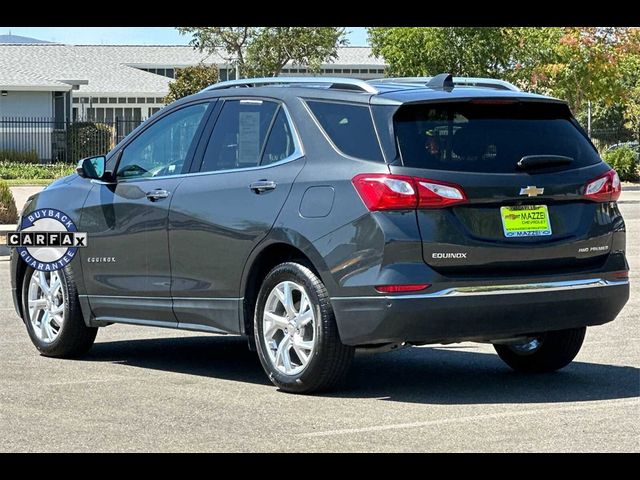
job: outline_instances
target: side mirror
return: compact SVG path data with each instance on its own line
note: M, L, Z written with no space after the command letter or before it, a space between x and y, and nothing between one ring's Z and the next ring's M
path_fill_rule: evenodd
M109 180L110 172L106 172L106 156L97 156L95 157L89 157L79 161L76 170L78 175L84 178Z

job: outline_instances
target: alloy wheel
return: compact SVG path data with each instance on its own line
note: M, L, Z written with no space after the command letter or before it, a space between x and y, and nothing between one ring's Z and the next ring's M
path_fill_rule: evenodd
M28 291L28 308L29 320L38 339L45 343L51 343L57 338L61 331L64 323L65 297L60 274L56 271L51 272L35 271L31 278Z
M316 321L314 308L304 287L292 281L283 281L275 286L268 295L263 314L263 337L271 363L281 372L287 375L297 375L305 369L314 352L316 341L316 335L315 331Z

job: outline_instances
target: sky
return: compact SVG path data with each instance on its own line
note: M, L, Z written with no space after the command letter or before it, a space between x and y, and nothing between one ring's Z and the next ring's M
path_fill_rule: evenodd
M190 37L181 35L173 27L0 27L0 34L10 34L36 38L42 40L71 44L168 44L183 45L189 42ZM346 27L348 33L349 45L354 46L363 46L367 45L366 31L364 27Z

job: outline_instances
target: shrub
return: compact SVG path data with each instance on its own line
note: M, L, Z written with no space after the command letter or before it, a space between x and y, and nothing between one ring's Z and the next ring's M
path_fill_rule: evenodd
M67 160L75 164L79 160L86 157L105 154L113 148L114 131L112 127L106 124L90 122L77 122L70 125L68 132L68 147Z
M0 224L13 224L17 222L18 215L14 199L10 188L4 180L0 179Z
M39 163L38 154L36 150L22 151L7 149L6 150L0 149L0 162L15 162L35 164Z
M630 148L626 146L624 146L614 150L604 153L603 157L604 161L617 171L621 180L626 181L637 181L640 177L638 158L636 153Z
M10 162L0 161L0 179L8 180L19 179L53 179L68 175L75 172L75 166L62 163L43 165L26 163Z
M203 89L218 82L219 78L218 73L218 68L210 65L199 64L197 65L177 69L175 73L175 80L169 84L169 93L165 99L165 103L170 103L183 97L197 93Z

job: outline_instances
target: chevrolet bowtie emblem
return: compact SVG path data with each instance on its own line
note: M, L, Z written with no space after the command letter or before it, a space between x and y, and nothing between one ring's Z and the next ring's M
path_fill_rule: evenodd
M544 194L544 188L538 188L535 186L528 186L525 188L521 188L520 191L520 195L526 195L530 197L533 197Z

